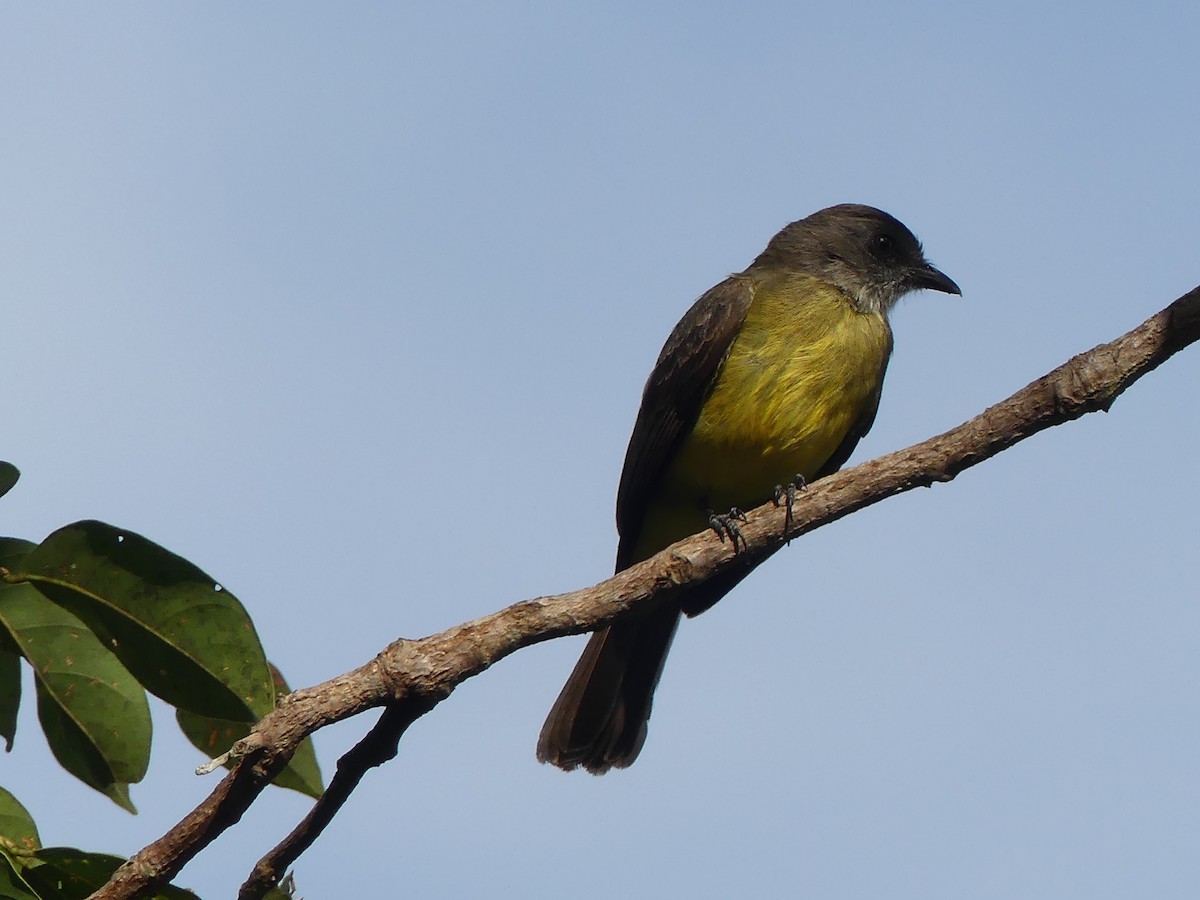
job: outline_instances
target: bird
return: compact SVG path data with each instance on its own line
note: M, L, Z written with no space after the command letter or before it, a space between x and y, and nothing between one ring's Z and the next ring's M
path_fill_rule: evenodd
M962 295L957 283L927 261L919 241L905 224L882 210L861 204L839 204L784 226L745 270L731 275L700 296L671 332L644 387L617 491L618 572L693 534L737 526L712 511L748 509L778 497L781 483L804 485L839 470L874 422L894 341L888 316L902 295L922 289ZM750 572L736 568L707 582L685 600L654 604L595 632L549 713L538 739L537 758L566 770L582 768L596 775L634 763L646 740L653 696L682 615L696 615L711 607Z

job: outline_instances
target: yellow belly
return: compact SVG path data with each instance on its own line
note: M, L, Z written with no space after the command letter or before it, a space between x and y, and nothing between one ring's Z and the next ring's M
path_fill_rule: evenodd
M802 474L809 481L817 475L878 396L891 346L890 328L882 314L858 312L837 289L805 276L792 275L756 285L754 300L691 434L682 443L648 509L638 544L640 558L705 527L707 509L723 512L734 506L749 508L770 499L775 486Z

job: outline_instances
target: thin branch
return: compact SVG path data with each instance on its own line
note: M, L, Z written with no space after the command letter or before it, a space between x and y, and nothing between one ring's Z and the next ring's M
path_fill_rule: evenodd
M1133 382L1200 337L1200 288L1196 288L1121 338L1076 357L957 428L910 447L815 482L797 502L792 529L782 535L785 512L768 503L752 512L742 529L747 545L739 552L710 533L691 537L595 586L570 593L520 602L500 611L419 640L397 640L366 665L320 685L288 694L246 740L247 753L211 796L170 831L131 858L92 898L131 898L171 878L219 833L236 822L261 790L285 764L302 738L325 726L382 705L394 706L397 717L414 719L444 699L457 685L525 646L602 627L657 597L680 596L693 586L730 567L754 567L791 539L898 493L947 480L1041 430L1105 409Z
M257 863L238 893L239 900L256 900L275 887L295 860L308 849L345 803L368 769L381 765L396 756L399 742L406 729L421 715L433 708L431 704L423 708L410 704L387 706L383 714L366 736L339 760L336 772L328 787L308 814L285 839Z

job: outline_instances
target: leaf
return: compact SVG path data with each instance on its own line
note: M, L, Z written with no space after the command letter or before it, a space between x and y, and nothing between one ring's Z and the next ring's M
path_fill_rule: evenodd
M287 767L272 781L278 787L295 791L318 800L325 791L311 736L305 738L297 747Z
M126 785L142 780L148 766L151 730L149 710L144 690L118 660L80 620L27 584L0 584L0 628L4 629L35 672L38 715L54 756L70 773L133 812Z
M7 752L12 750L17 724L17 717L21 693L20 656L6 649L0 649L0 737L4 738Z
M277 886L269 889L263 896L263 900L293 900L297 897L294 873L288 872Z
M255 723L246 721L241 722L202 716L177 709L176 718L181 729L190 742L210 759L225 753L235 742L247 734ZM319 798L323 791L323 783L313 741L309 737L299 744L288 765L273 781L276 786L293 790L314 798ZM291 691L282 675L273 664L269 664L277 695L282 696Z
M41 844L35 823L31 816L13 794L0 786L0 837L23 851L32 851L40 848Z
M11 751L15 735L21 692L20 649L7 630L0 626L0 736L4 737L7 751ZM0 538L0 570L9 569L21 561L28 552L36 545L31 542L13 538ZM0 581L0 598L4 590L13 586Z
M137 534L95 521L83 521L57 530L27 555L24 566L13 574L34 584L41 592L85 621L148 690L175 706L203 715L234 720L257 719L274 707L274 696L263 650L252 623L241 602L193 564Z
M76 705L76 716L72 714L40 678L36 684L37 709L40 723L53 755L65 769L80 780L109 797L113 802L132 813L136 813L128 791L128 784L142 780L148 764L150 737L148 706L144 733L135 736L143 738L140 746L129 746L122 740L131 729L107 729L112 720L103 716L104 698L87 698L100 701ZM120 770L134 770L134 776L123 776ZM77 685L69 685L67 690L72 691ZM140 697L145 705L144 691ZM92 720L80 723L86 717Z
M0 849L0 898L7 900L39 900L38 896L29 886L22 876L22 867L7 853Z
M29 884L41 893L59 900L83 900L109 881L116 869L127 861L119 856L81 851L74 848L56 847L39 850L34 857L43 864L26 870L24 875ZM195 893L167 884L141 896L158 900L197 900Z
M26 540L8 537L0 537L0 574L21 568L29 552L36 548L36 544ZM0 580L0 585L6 583ZM0 646L9 646L1 643Z
M0 629L35 671L38 715L54 756L70 773L132 812L127 785L141 780L148 767L151 727L145 693L133 677L82 622L27 584L0 582ZM21 567L32 543L4 537L0 541L0 564L7 568Z
M9 462L0 461L0 496L6 494L17 482L20 474L18 469Z

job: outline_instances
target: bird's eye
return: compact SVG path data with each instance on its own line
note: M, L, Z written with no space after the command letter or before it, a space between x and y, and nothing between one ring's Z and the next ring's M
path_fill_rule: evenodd
M892 235L885 233L879 233L872 238L871 247L873 255L882 258L887 258L894 254L896 247L896 241Z

